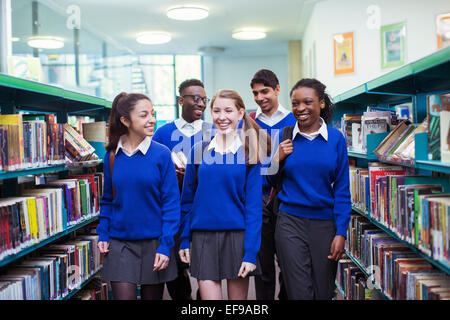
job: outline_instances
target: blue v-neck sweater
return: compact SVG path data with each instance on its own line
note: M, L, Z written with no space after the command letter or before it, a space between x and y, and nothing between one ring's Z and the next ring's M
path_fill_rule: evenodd
M272 126L266 124L258 119L256 119L256 123L269 134L272 140L272 156L275 154L279 144L280 144L282 135L283 129L288 126L293 126L296 124L296 120L291 111L290 113L281 120ZM263 175L263 194L267 195L270 194L271 189L270 185L266 181L265 175ZM267 161L267 164L263 167L268 167L271 161ZM262 172L265 173L264 169Z
M197 179L198 183L195 185L196 168L195 164L187 164L183 187L181 206L181 249L190 248L191 231L196 230L220 231L231 230L244 230L244 256L243 261L256 264L256 257L260 247L261 238L262 210L262 182L260 174L261 167L259 164L247 166L244 161L243 148L241 147L235 154L230 153L223 154L217 153L213 150L209 151L205 149L203 160L198 167ZM201 143L194 146L190 158L195 152L195 148L201 148Z
M159 244L157 252L170 257L170 250L174 243L174 236L178 230L180 218L180 198L174 165L168 148L153 140L145 155L139 151L130 157L123 153L120 149L115 158L112 181L116 194L113 200L109 159L109 152L106 153L104 160L104 191L101 203L98 228L99 241L109 241L110 237L125 240L133 240L158 238Z
M203 136L204 132L200 131L190 137L183 134L176 126L174 121L165 124L157 129L152 138L153 141L156 141L168 147L170 151L174 151L176 154L178 151L182 151L187 159L190 151L195 144L200 142L203 140Z
M293 153L286 158L284 166L282 188L278 195L280 201L280 211L306 218L326 220L334 220L337 235L346 236L346 231L350 220L351 204L349 185L349 169L346 142L341 132L331 127L327 127L328 131L328 142L320 135L311 141L298 134L293 141Z

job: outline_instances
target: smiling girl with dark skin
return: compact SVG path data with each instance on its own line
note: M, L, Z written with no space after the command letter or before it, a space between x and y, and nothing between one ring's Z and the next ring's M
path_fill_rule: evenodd
M332 299L334 292L334 284L338 261L344 251L345 237L350 217L351 205L349 186L349 174L346 141L340 131L326 125L331 119L333 106L329 97L325 92L325 86L316 79L301 79L291 90L292 111L297 121L293 129L292 139L287 139L280 144L273 161L277 161L283 164L283 170L276 175L281 175L282 188L278 196L280 200L280 207L275 234L277 251L280 258L281 270L285 280L288 299Z

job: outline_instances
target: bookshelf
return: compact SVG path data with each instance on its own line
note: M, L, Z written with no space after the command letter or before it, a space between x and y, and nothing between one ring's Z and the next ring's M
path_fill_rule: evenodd
M427 95L450 93L450 47L447 47L417 61L410 63L356 87L333 98L336 107L334 121L338 120L345 113L363 113L368 106L384 107L388 109L397 104L412 102L414 123L420 123L427 117ZM348 156L356 160L359 167L366 167L370 161L377 161L391 165L403 166L416 169L417 173L430 176L435 172L446 175L450 174L450 163L446 163L436 160L428 160L428 133L424 132L415 135L415 160L410 163L404 163L380 160L372 153L387 134L368 134L367 139L367 154L348 150ZM450 266L434 259L414 245L402 239L394 232L376 220L372 219L369 214L353 204L352 210L365 217L373 224L398 241L406 245L413 251L425 259L438 269L450 276ZM364 273L368 275L367 271L348 251L347 254ZM383 294L384 298L390 298Z
M98 121L104 121L108 119L112 103L104 99L77 92L67 90L59 87L22 79L0 73L0 102L1 114L16 114L20 111L28 111L34 113L55 113L58 123L66 123L69 115L89 116ZM18 177L51 173L60 173L64 175L66 171L82 168L93 168L102 164L102 160L95 160L70 164L48 165L13 171L0 171L0 181L2 185L2 197L18 196ZM73 225L69 225L61 231L45 238L37 240L27 246L21 247L15 252L0 259L0 272L12 263L17 261L36 250L68 237L72 238L76 231L93 223L98 220L98 212L85 215ZM61 299L69 299L95 276L100 272L99 268L87 277L75 288Z

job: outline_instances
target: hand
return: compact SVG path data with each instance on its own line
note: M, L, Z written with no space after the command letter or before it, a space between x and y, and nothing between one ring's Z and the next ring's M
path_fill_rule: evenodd
M239 271L238 276L239 277L245 278L248 274L252 272L256 269L256 265L248 262L242 262L241 267Z
M101 241L97 244L97 245L100 252L100 253L105 254L103 253L108 253L109 251L109 242Z
M293 152L293 145L292 140L288 139L283 141L279 144L279 145L276 153L274 157L276 161L277 160L279 162L283 161L285 158Z
M190 262L190 249L181 249L183 250L179 250L179 255L182 262L185 263L189 264Z
M153 271L160 271L166 268L168 268L167 267L169 263L169 257L165 255L157 253L155 257L154 266Z
M184 178L185 172L185 168L176 168L176 173L178 178L179 176L182 180Z
M331 246L330 250L330 254L327 259L338 261L341 257L344 251L345 241L345 237L341 235L336 235L333 240Z

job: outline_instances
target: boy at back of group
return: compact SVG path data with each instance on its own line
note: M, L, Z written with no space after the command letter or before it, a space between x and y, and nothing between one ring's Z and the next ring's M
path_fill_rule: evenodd
M266 130L273 140L272 150L277 150L279 144L281 139L284 127L289 126L295 126L296 120L291 112L280 105L278 98L280 91L280 85L277 77L272 71L265 69L260 69L253 77L250 84L255 101L259 106L256 111L249 114L262 129ZM268 200L271 188L263 175L263 218L261 244L258 255L261 266L262 272L261 276L255 276L255 283L256 299L261 300L273 300L275 296L276 270L275 267L275 250L274 235L276 219L276 213L271 211L265 206ZM286 299L286 295L282 281L282 277L280 272L280 288L279 299Z
M199 80L195 79L189 79L182 82L179 87L179 96L178 101L182 108L182 114L180 118L169 123L165 124L156 131L152 139L168 147L174 153L182 152L188 160L190 151L193 145L203 140L208 141L211 139L212 129L212 124L206 122L202 120L203 113L209 100L206 96L203 83ZM190 280L186 270L189 266L181 262L180 257L176 255L178 270L178 276L175 280L166 283L169 294L173 300L191 300L191 289ZM184 175L184 168L176 168L177 176L181 193L181 191ZM175 244L179 247L179 235L177 234Z

